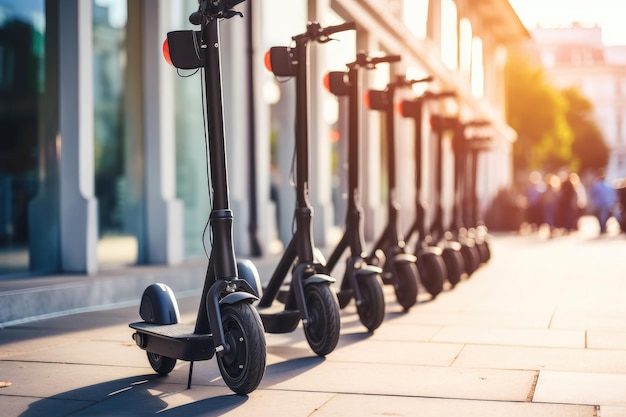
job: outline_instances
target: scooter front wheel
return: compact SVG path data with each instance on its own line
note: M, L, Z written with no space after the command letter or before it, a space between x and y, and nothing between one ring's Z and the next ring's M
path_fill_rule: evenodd
M245 395L255 390L258 386L265 372L266 356L266 342L262 323L259 314L253 306L246 302L239 302L234 304L228 304L221 307L222 323L226 342L228 348L226 353L217 355L217 361L220 372L226 384L231 390L240 395Z
M412 262L400 262L395 265L394 272L394 286L397 302L403 307L404 311L408 311L417 301L418 289L418 275L417 266Z
M375 274L369 274L358 279L358 286L361 297L361 302L357 304L357 311L361 322L371 333L380 326L383 320L385 313L385 307L384 296L380 282Z
M319 356L325 356L334 350L338 343L340 332L340 312L337 298L327 283L310 284L305 287L305 301L309 317L309 321L304 327L305 336L312 350Z
M147 357L150 364L154 371L158 373L159 375L164 376L168 374L172 371L175 366L177 361L176 359L151 352L147 352Z

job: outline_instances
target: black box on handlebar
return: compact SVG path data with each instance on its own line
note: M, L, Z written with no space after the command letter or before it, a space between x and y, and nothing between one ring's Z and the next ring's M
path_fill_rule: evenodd
M347 74L342 71L333 71L328 73L328 84L329 91L333 94L337 96L344 96L349 94L349 84L347 78Z
M196 69L204 66L204 53L202 49L201 31L183 30L185 31L173 31L168 33L167 36L170 58L173 66L180 69Z
M375 110L386 110L389 105L390 105L389 101L388 92L385 90L368 90L368 98L369 102L368 104L370 109Z
M291 48L287 47L271 47L269 52L270 54L270 63L272 72L277 76L287 76L291 77L296 75L297 65L294 61L293 52Z
M422 108L421 103L416 100L403 100L399 106L402 117L412 117L414 118L420 116Z

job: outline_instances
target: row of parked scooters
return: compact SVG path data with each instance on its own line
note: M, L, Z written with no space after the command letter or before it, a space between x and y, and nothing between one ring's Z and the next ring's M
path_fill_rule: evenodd
M190 362L188 382L190 387L194 362L216 358L224 382L236 393L245 395L257 388L264 374L266 359L265 333L286 333L295 331L300 322L312 351L321 356L331 353L337 345L340 334L340 310L354 300L360 320L369 331L377 330L385 317L385 303L382 285L393 285L398 304L406 311L416 303L420 285L435 298L447 285L452 288L465 276L469 276L491 257L484 227L461 227L462 204L454 204L453 224L444 228L441 200L442 179L441 146L443 132L453 130L455 157L455 188L458 196L475 192L467 178L475 177L477 149L471 150L464 134L464 125L453 119L432 118L433 131L439 135L436 166L436 200L433 225L425 226L425 211L420 201L421 177L421 129L422 107L427 101L440 99L453 93L427 93L401 103L402 116L415 119L416 197L417 218L403 239L398 232L398 204L396 200L394 108L396 90L432 79L412 80L399 77L388 84L386 90L368 90L370 109L384 113L388 187L388 223L370 254L366 253L362 230L362 211L359 201L359 121L362 71L374 69L379 64L400 61L400 56L371 56L360 52L344 71L329 73L326 81L330 92L349 101L348 172L349 195L345 233L326 262L312 239L312 211L309 196L309 73L309 47L312 42L327 43L334 33L356 29L354 22L325 27L316 22L307 23L306 32L293 36L291 47L272 47L268 53L266 62L276 76L295 80L296 107L295 126L296 180L295 231L267 284L263 287L252 261L236 259L232 237L233 214L229 203L224 130L220 58L219 23L242 14L233 8L244 0L199 0L199 9L190 16L190 22L200 26L200 31L177 31L168 33L164 49L167 60L178 69L202 69L207 130L206 135L209 159L212 207L209 219L213 243L195 324L181 324L176 298L168 286L162 283L150 285L143 293L140 306L141 321L130 324L136 344L147 352L149 363L158 374L165 375L172 371L178 359ZM339 291L334 290L335 279L330 275L348 248L349 253ZM412 252L405 244L412 236L416 242Z

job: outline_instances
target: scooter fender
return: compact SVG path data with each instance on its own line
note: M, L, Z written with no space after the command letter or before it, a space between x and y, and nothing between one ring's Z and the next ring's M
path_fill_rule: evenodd
M332 277L328 275L324 274L315 274L308 277L303 280L303 287L305 287L312 284L316 284L325 283L332 284L336 282L336 280Z
M156 283L147 287L144 291L141 300L139 312L142 319L148 323L159 324L175 324L179 322L180 316L176 299L172 290L166 284L160 283Z
M259 298L255 296L255 295L245 291L236 291L238 292L231 293L220 299L219 303L220 305L227 304L231 305L245 300L250 303L256 302Z
M392 263L394 267L398 264L409 263L414 263L417 261L417 257L414 255L406 253L400 253L395 255L392 259Z
M238 260L237 265L239 277L247 282L254 291L254 295L259 298L262 297L262 287L259 275L256 267L253 262L247 259L242 260Z

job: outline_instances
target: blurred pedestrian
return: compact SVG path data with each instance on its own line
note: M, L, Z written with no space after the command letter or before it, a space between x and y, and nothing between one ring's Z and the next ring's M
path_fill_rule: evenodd
M532 230L537 230L543 221L542 195L546 188L546 184L543 182L541 173L537 171L533 171L529 176L530 183L526 189L525 193L526 199L526 221Z
M596 177L591 187L589 194L590 203L592 204L593 213L598 220L601 234L606 233L606 225L607 221L611 215L616 203L616 192L612 185L606 180L606 174L604 168L599 168L596 173Z
M620 226L621 233L626 233L626 178L623 178L620 183L616 190L617 194L617 199L619 210L619 216L618 218Z
M548 224L551 234L554 230L555 226L555 219L558 199L558 195L560 188L560 180L558 176L554 174L548 174L546 177L546 189L542 195L543 217L544 224Z
M574 183L572 181L572 175L567 172L563 172L561 175L561 184L557 202L555 222L555 227L564 229L566 233L577 229L578 215L578 198Z

